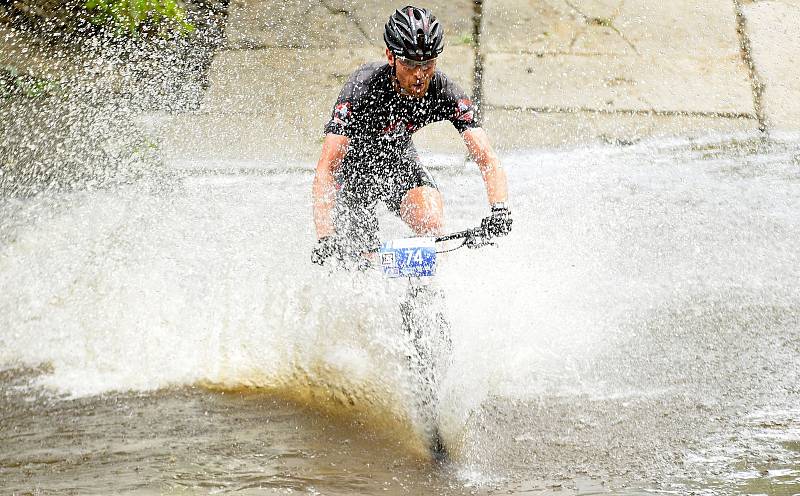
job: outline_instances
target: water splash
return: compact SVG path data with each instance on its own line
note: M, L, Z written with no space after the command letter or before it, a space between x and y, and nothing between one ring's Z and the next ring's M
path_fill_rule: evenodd
M451 371L442 384L441 416L444 435L465 473L477 473L506 484L521 478L571 480L577 475L617 477L649 486L674 476L686 450L716 433L734 430L741 413L796 400L797 289L800 279L794 242L798 237L797 146L791 142L751 151L723 143L652 143L626 148L607 147L521 154L506 158L514 197L515 232L495 248L445 258L438 279L447 296L455 346ZM178 177L169 192L126 186L105 191L49 194L46 199L21 200L4 216L0 292L0 363L3 368L48 365L51 369L34 383L73 397L203 383L229 389L279 386L285 391L311 386L302 402L379 405L386 413L404 410L403 341L398 335L400 290L373 279L330 278L307 262L312 238L309 199L310 174L295 172L275 175ZM483 214L480 178L475 174L441 171L438 178L448 203L449 229L468 227ZM387 235L402 234L402 227L384 212Z

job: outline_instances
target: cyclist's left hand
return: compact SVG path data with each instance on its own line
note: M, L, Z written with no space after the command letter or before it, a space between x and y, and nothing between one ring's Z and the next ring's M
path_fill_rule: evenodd
M484 233L492 237L504 236L510 233L513 221L508 208L504 206L493 206L492 209L491 215L484 218L481 223L481 227Z

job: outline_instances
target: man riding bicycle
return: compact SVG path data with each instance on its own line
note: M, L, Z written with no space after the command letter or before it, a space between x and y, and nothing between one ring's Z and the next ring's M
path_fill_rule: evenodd
M411 138L413 133L430 123L448 119L458 131L482 173L492 214L483 220L482 226L488 236L508 235L512 223L507 204L507 178L485 132L479 125L474 105L461 88L435 67L444 46L443 30L438 20L426 9L408 6L396 11L385 24L386 55L388 62L368 63L354 72L342 89L325 130L325 137L313 184L313 212L318 242L312 253L312 261L321 265L330 259L347 260L376 249L378 225L375 209L378 200L382 201L418 235L436 235L441 233L443 222L442 196L433 178L422 164Z

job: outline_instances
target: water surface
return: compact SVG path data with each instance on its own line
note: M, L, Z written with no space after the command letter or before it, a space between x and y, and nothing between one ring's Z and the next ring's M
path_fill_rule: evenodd
M514 232L495 247L450 255L442 262L438 282L446 293L454 343L453 363L441 386L440 420L453 459L441 467L426 460L403 359L407 350L397 304L405 288L375 275L329 274L311 264L310 171L218 174L183 171L115 187L4 200L0 240L0 487L9 493L138 494L510 494L800 494L800 264L800 144L722 138L703 142L657 141L633 146L527 152L504 156L511 186ZM434 171L445 197L448 229L470 228L485 214L484 193L474 164L455 164ZM383 210L381 218L387 237L406 234L400 223Z

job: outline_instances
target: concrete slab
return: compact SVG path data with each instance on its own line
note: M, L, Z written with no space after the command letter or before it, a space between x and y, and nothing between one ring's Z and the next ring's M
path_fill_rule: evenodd
M613 54L622 55L634 53L665 56L688 54L693 57L699 54L738 51L734 5L728 0L680 0L676 2L656 2L644 0L552 0L543 2L539 0L483 0L482 50L487 53L498 51L512 53L538 53ZM595 44L581 42L581 38L596 38L603 42Z
M352 71L365 62L379 60L382 55L379 49L368 47L357 48L321 49L301 49L279 48L219 52L212 63L209 76L210 86L202 106L203 112L263 114L267 119L280 120L299 113L304 114L313 109L319 116L328 114L342 86Z
M705 58L710 61L723 62L730 54L739 54L740 46L738 37L734 2L727 0L678 0L670 2L657 2L645 0L626 0L622 5L618 16L613 19L613 25L643 55L659 55L665 58L679 56L684 57Z
M672 126L676 122L745 116L748 123L756 117L749 71L741 55L733 3L728 0L680 0L676 2L656 2L639 0L484 0L482 25L483 83L483 101L496 116L509 109L578 112L561 118L550 115L542 121L558 122L557 126L545 126L542 131L555 129L557 135L578 136L582 133L590 140L613 122L619 112L619 127L626 129L637 119L643 119L642 132L633 129L633 136L652 134L651 123L663 122L666 127L681 135L680 126ZM554 141L531 132L532 143ZM680 114L671 120L659 115L647 116L647 112ZM739 121L714 127L741 129Z
M566 5L555 6L548 2L533 0L484 0L482 10L481 50L485 53L501 51L511 53L568 53L573 41L581 27L577 18L566 9Z
M317 48L343 46L366 46L370 44L351 17L334 9L329 9L321 2L302 0L273 1L269 0L233 0L229 3L225 47L246 49L283 47L284 48Z
M483 5L482 36L482 48L484 52L494 52L552 54L563 53L590 55L598 54L623 55L636 53L636 49L621 31L615 25L624 5L621 1L585 0L555 0L544 2L533 0L485 0Z
M302 0L231 0L226 35L228 48L298 47L305 48L320 48L368 46L383 47L382 35L385 22L394 10L407 5L408 1L364 0L328 0L324 1ZM474 8L472 0L432 0L425 3L444 24L447 42L450 46L469 45L473 30L473 20Z
M595 144L633 144L645 139L674 137L699 138L714 135L744 134L751 135L757 133L758 123L753 117L736 119L702 116L625 113L580 112L568 113L539 113L522 110L486 109L485 114L485 127L497 149L502 153L523 149L581 146Z
M747 5L743 9L747 22L747 28L751 43L752 55L756 69L764 86L763 93L763 108L769 128L776 131L800 132L800 78L798 78L798 68L800 59L800 0L785 1L763 1Z
M752 92L744 62L739 59L738 53L723 60L712 61L705 58L683 57L617 56L599 55L591 57L566 54L540 57L505 53L490 53L484 58L484 103L496 106L507 106L528 108L622 110L747 114L754 114Z

